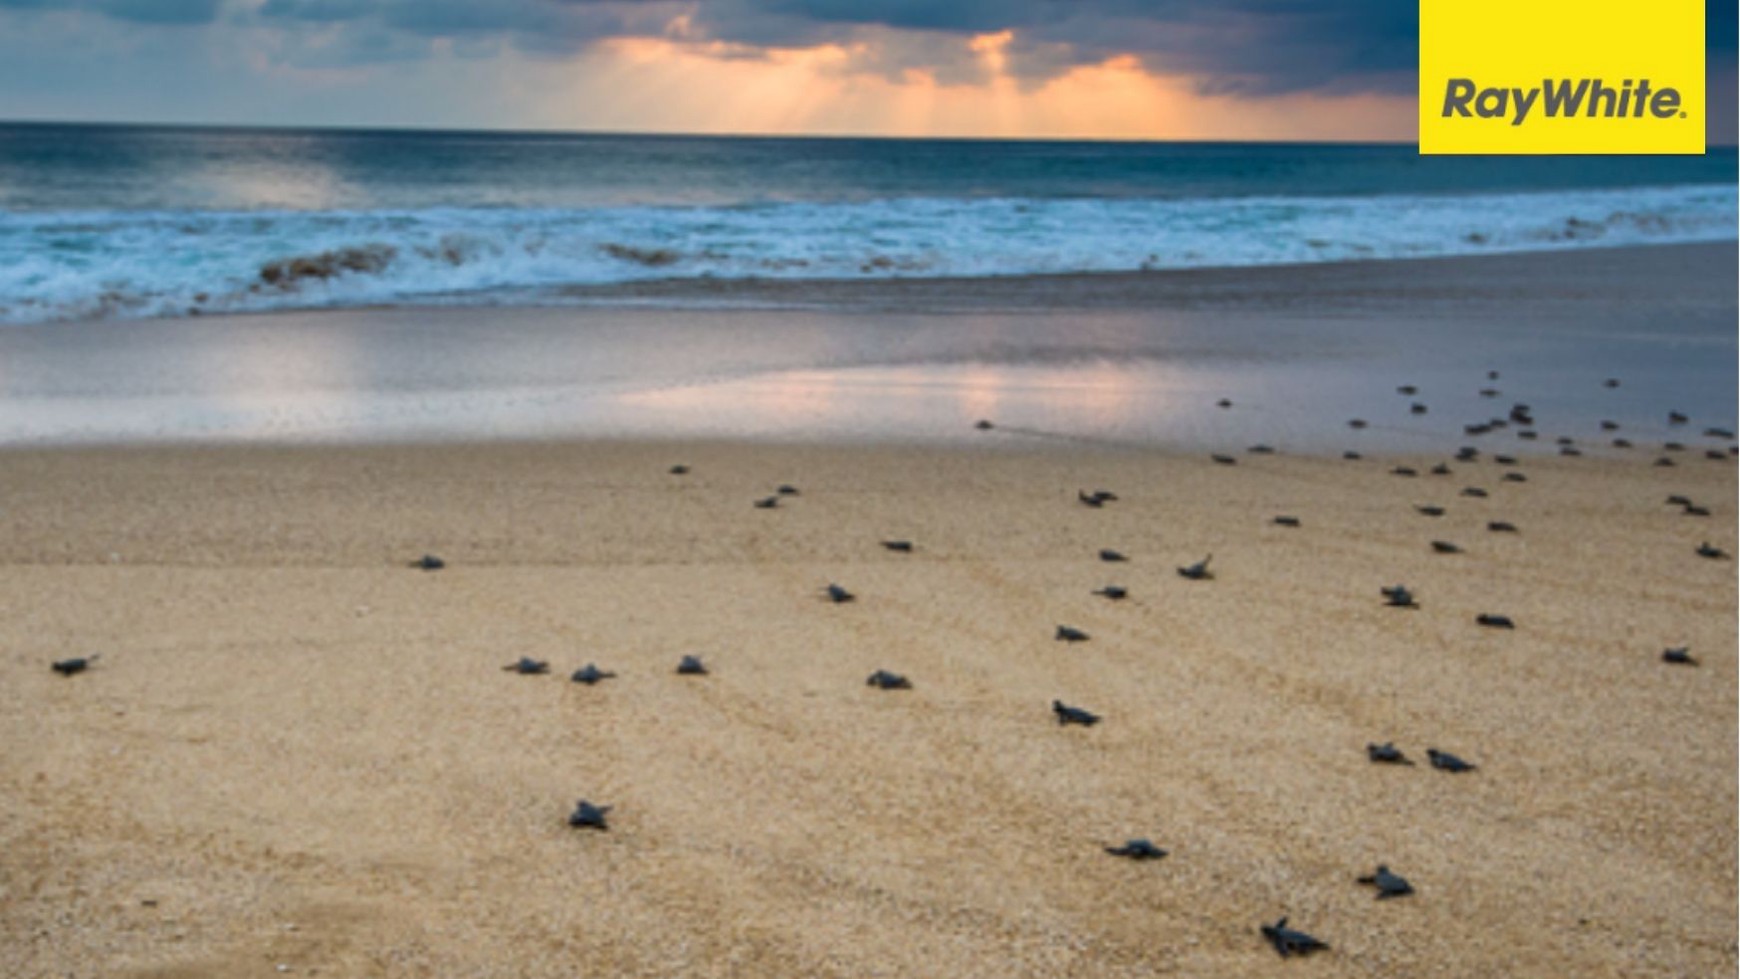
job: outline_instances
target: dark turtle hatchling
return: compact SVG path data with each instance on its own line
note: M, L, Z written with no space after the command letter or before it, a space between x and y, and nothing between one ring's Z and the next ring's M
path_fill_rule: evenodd
M1109 854L1135 860L1146 860L1159 859L1167 856L1169 851L1160 848L1144 837L1127 840L1121 847L1105 847L1105 851Z
M1295 955L1305 955L1330 948L1327 944L1308 934L1287 927L1288 917L1282 917L1273 925L1263 925L1260 930L1263 935L1283 958Z
M1413 889L1406 879L1390 871L1387 866L1379 864L1374 874L1358 878L1358 883L1374 886L1377 890L1376 898L1381 900L1413 894Z
M1477 766L1447 752L1440 751L1434 748L1429 748L1427 752L1431 766L1436 769L1452 773L1461 773L1475 770Z
M882 690L905 690L913 688L911 682L904 676L883 670L877 670L867 679L867 685L876 687Z
M1091 712L1084 709L1067 705L1054 699L1052 707L1060 725L1071 725L1092 726L1098 723L1101 718Z
M578 801L576 809L568 817L569 826L577 828L585 828L605 831L609 829L607 817L613 806L596 806L583 799Z

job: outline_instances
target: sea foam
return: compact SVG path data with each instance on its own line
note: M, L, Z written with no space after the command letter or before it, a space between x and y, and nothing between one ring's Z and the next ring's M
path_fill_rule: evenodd
M906 198L833 202L793 201L701 206L435 208L402 210L69 212L0 214L0 322L14 323L391 304L548 304L584 287L660 279L880 279L904 277L1009 276L1372 260L1735 239L1736 186L1704 185L1520 193L1172 199L1116 198Z

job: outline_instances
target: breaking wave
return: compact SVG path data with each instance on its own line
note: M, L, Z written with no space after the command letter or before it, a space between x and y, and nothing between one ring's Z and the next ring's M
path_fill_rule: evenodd
M761 203L736 205L325 211L60 212L0 214L0 323L373 305L482 302L535 304L555 302L558 290L657 279L814 279L1029 275L1409 258L1602 246L1733 240L1736 236L1737 187L1716 185L1510 194L1171 199L910 198L878 201Z

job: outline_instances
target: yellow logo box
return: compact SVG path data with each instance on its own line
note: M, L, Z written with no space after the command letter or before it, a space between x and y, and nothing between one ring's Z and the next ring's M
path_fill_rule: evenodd
M1419 0L1419 149L1421 154L1701 154L1705 152L1705 1L1698 0Z

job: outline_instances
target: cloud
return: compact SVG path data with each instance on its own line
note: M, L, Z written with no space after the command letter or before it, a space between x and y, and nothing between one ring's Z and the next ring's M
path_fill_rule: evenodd
M488 39L501 39L528 53L563 56L595 42L617 37L660 36L671 19L693 7L687 0L474 0L266 0L254 14L262 25L289 31L324 30L335 26L366 31L391 31L425 40L444 39L472 45Z
M0 0L0 9L38 10L43 11L92 11L117 20L146 24L169 25L194 25L210 23L216 19L220 6L220 0Z
M534 57L564 57L613 38L666 38L688 43L716 58L753 58L774 50L829 45L846 53L830 70L898 81L916 73L943 85L973 85L1001 73L1029 91L1076 70L1130 59L1149 75L1181 81L1199 94L1251 98L1304 94L1408 96L1413 92L1417 51L1416 0L0 0L0 11L74 11L129 23L189 26L221 21L278 35L274 47L288 62L301 58L336 67L412 59L457 51L493 52L506 45ZM1713 67L1733 65L1737 11L1732 0L1706 0L1707 42ZM1007 35L989 59L982 38Z
M1401 0L971 0L943 3L931 0L701 0L693 20L698 29L721 40L770 46L860 42L869 31L890 47L910 44L907 32L925 37L924 51L888 56L942 72L973 69L980 55L968 42L975 36L1011 32L1004 69L1028 85L1041 83L1078 67L1101 64L1114 57L1134 56L1145 69L1157 75L1188 76L1206 93L1262 95L1314 90L1393 93L1411 89L1416 56L1417 15L1414 3Z

